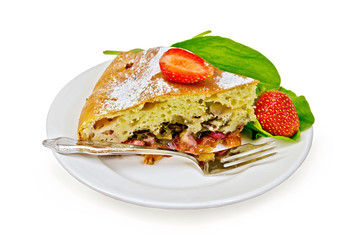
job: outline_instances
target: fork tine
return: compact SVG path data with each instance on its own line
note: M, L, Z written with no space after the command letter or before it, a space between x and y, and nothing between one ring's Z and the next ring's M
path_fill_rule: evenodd
M248 161L243 161L239 163L227 166L223 166L225 167L219 172L231 171L230 170L238 168L242 166L246 166L248 167L243 169L244 170L248 169L248 168L257 165L255 164L251 164L257 162L261 160L272 156L276 154L278 152L273 152L265 155L263 155L252 159L246 160Z
M243 171L253 166L254 166L265 163L266 162L263 162L258 164L255 163L257 162L261 160L272 156L276 154L277 154L277 152L273 152L265 155L250 159L246 161L240 162L236 164L230 166L226 166L222 163L218 161L214 161L206 162L203 169L203 173L206 175L214 175L221 174L229 171L231 172L229 173L234 173L234 171L230 171L231 170L239 168L241 169L237 172ZM246 166L243 169L242 166ZM254 163L256 164L252 164L252 163Z
M275 146L260 150L257 152L249 153L248 151L246 156L244 151L239 154L237 154L227 157L227 163L221 162L223 156L216 156L215 161L208 161L204 163L200 166L202 170L205 175L214 175L228 171L233 169L240 168L240 171L246 170L250 167L261 164L265 163L265 161L258 164L252 164L255 162L259 161L277 154L277 152L267 153L276 148ZM241 166L245 166L244 168Z
M242 152L239 154L233 155L225 158L220 161L223 163L225 163L225 165L232 164L234 162L236 162L242 159L248 159L250 157L261 154L262 153L275 149L275 146L272 147L260 150L254 152L248 153L250 152Z
M251 152L258 151L258 149L268 145L273 144L276 142L274 141L269 141L259 144L255 144L247 143L245 144L230 150L227 154L228 155L223 158L228 157L241 154L245 152L249 153Z

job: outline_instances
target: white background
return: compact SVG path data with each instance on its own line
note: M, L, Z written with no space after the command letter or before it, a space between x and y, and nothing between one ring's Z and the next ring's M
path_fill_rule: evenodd
M187 238L224 239L238 236L243 239L361 239L361 208L362 162L360 142L362 60L361 15L359 1L210 1L46 1L35 0L31 1L3 1L0 5L0 64L1 87L0 98L1 114L0 227L0 239L183 239ZM274 63L280 73L283 86L307 98L315 115L314 136L312 148L306 160L293 176L276 188L256 198L229 206L199 210L164 210L137 206L112 199L92 190L71 177L58 163L50 150L43 148L41 143L46 137L45 127L47 114L52 101L62 87L81 72L113 57L103 55L102 51L108 49L124 50L168 45L191 37L209 29L216 35L228 37L260 51Z

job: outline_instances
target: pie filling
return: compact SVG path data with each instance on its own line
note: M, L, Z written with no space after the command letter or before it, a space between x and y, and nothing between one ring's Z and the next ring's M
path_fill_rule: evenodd
M201 131L195 134L189 131L187 126L179 123L163 123L160 131L156 134L146 130L134 132L132 136L127 140L122 143L135 145L157 147L192 153L192 154L196 154L198 161L204 162L214 160L215 153L212 152L218 144L222 144L229 148L235 147L241 145L241 132L244 125L240 125L234 132L224 133L217 131ZM152 165L156 161L163 157L159 155L146 155L143 163Z

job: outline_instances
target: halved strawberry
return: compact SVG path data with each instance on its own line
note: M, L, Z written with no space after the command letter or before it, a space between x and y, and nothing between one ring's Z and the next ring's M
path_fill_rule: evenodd
M284 93L277 91L267 91L258 99L256 103L255 114L261 125L264 130L276 136L280 136L291 137L298 131L299 127L299 118L297 112L293 103L291 99Z
M193 83L201 81L213 75L214 68L204 60L201 57L186 50L178 48L172 48L165 52L159 61L160 68L163 74L168 80L179 83Z

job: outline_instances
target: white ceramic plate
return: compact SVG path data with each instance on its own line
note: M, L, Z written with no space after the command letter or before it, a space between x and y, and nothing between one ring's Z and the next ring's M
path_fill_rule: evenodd
M55 153L56 157L62 166L74 177L88 186L104 194L123 201L150 207L178 209L194 209L221 206L245 200L259 195L280 184L296 171L306 157L311 146L313 135L312 127L302 133L300 140L296 142L276 141L278 153L271 162L253 167L234 175L222 176L203 176L195 166L185 160L170 158L164 159L151 166L143 164L143 157L133 156L109 159L94 157L86 155L63 155ZM48 138L63 136L77 138L77 130L78 118L86 99L90 94L96 82L110 62L106 62L90 69L79 75L65 86L56 97L50 108L47 121L47 132Z

